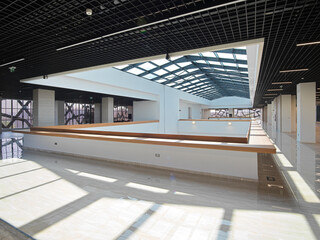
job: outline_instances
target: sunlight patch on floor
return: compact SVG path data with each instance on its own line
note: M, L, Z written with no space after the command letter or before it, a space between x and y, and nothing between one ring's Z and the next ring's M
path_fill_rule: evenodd
M232 221L231 230L229 234L229 239L289 239L293 240L310 239L316 239L306 219L302 214L285 212L260 211L250 210L234 210L232 216Z

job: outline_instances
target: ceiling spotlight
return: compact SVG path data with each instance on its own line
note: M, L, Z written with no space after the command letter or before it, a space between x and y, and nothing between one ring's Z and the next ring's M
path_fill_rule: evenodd
M88 8L86 10L86 15L91 16L93 12L92 9Z
M166 60L170 60L170 56L169 53L166 53Z
M195 125L197 123L194 121L192 121L192 124Z
M280 73L296 72L301 71L307 71L310 69L292 69L290 70L281 70Z

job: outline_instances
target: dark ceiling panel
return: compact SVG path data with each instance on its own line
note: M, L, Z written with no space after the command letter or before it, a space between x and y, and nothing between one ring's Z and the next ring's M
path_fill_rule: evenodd
M200 11L229 1L187 0L151 0L147 1L139 0L53 0L49 1L35 0L0 1L0 65L17 59L26 58L18 63L0 67L1 92L9 96L21 90L20 79L103 64L123 61L156 55L259 38L265 38L264 50L256 94L254 101L255 105L266 103L262 97L268 89L280 87L270 83L281 81L293 81L292 85L283 85L282 93L287 94L295 93L295 85L300 82L315 81L320 82L320 45L297 47L295 43L320 40L320 2L315 0L279 1L242 1L217 8ZM306 72L285 73L279 74L280 69L309 68ZM98 37L98 40L58 51L56 49ZM86 16L86 8L91 8L93 12L92 16ZM16 66L15 72L11 73L7 67ZM141 25L162 21L152 25L141 27ZM141 28L128 31L124 31L138 26ZM124 32L109 36L120 31ZM196 12L190 15L186 13ZM106 35L109 37L99 38Z

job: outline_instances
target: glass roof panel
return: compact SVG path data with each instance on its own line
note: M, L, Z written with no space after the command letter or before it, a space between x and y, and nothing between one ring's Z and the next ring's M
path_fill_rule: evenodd
M115 66L115 68L120 69L122 69L128 67L130 65L121 65L119 66Z
M223 62L223 63L224 66L228 66L237 67L237 64L233 63L231 63Z
M156 82L161 83L168 81L165 79L158 79L160 80L156 80Z
M189 62L180 62L182 63L177 63L180 67L184 67L189 65L193 63Z
M176 76L172 74L165 77L165 78L170 80L171 79L175 77Z
M130 69L126 72L128 72L136 75L142 74L140 73L144 73L144 71L135 67Z
M244 68L248 68L248 65L240 64L238 64L239 67Z
M206 57L214 57L215 58L216 57L214 53L212 52L205 52L201 54Z
M203 60L197 60L194 62L200 63L207 64L207 62Z
M151 61L153 63L159 66L161 66L169 62L168 60L164 59L160 59Z
M176 65L174 64L171 65L165 68L166 70L170 71L174 71L180 68Z
M221 65L221 63L216 61L208 61L210 64L215 65Z
M152 79L158 76L154 75L155 74L146 74L148 75L143 76L148 79Z
M234 59L233 54L227 53L223 53L219 52L217 53L219 57L219 58L232 59Z
M166 84L168 86L172 86L177 84L173 82L174 83L170 83Z
M144 63L138 66L141 68L145 69L146 70L150 70L156 68L157 66L149 62L145 62L147 63Z
M154 73L160 76L161 76L165 74L169 72L165 71L167 70L161 69L154 72Z
M239 60L247 60L247 55L240 54L236 54L236 58Z

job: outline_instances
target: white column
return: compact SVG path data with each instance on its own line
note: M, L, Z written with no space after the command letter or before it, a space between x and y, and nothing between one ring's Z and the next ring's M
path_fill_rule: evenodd
M161 97L160 102L160 124L159 129L165 133L177 133L178 128L179 112L179 98L177 94L173 88L166 86L164 86L164 93Z
M297 130L297 100L296 95L292 95L291 98L291 132L296 132Z
M36 126L51 126L55 125L55 92L51 90L38 89L34 89L33 92L33 118L34 116L33 125Z
M114 116L113 118L114 104L114 99L110 97L106 97L102 98L101 116L101 119L103 123L108 123L113 122Z
M281 95L279 96L275 99L276 109L276 130L277 132L281 132L282 131L282 127L281 120L282 122L281 115L281 106L282 102L281 104L282 98L281 100Z
M262 116L263 123L262 121L262 126L265 130L267 128L268 114L268 106L264 106L263 111L262 109L263 118Z
M280 109L281 113L281 131L284 132L291 132L291 95L282 95L280 96L281 100L281 105Z
M202 109L202 119L208 119L210 116L210 109Z
M278 100L274 99L271 104L271 126L272 132L276 132L276 123L277 117L276 119L277 114L275 113L277 113L276 109L277 103L276 105L277 101Z
M0 96L0 135L2 132L2 96ZM1 139L0 141L1 143Z
M229 113L228 117L234 117L234 112L233 108L229 108L228 111L228 115ZM231 115L230 116L230 114L231 114Z
M309 83L301 83L297 85L297 141L309 143L315 143L316 141L316 84L314 81Z
M267 107L267 129L272 126L272 104L268 104Z
M63 125L65 124L64 113L64 101L55 101L55 125Z
M94 123L101 123L101 104L99 103L95 103L94 106Z

